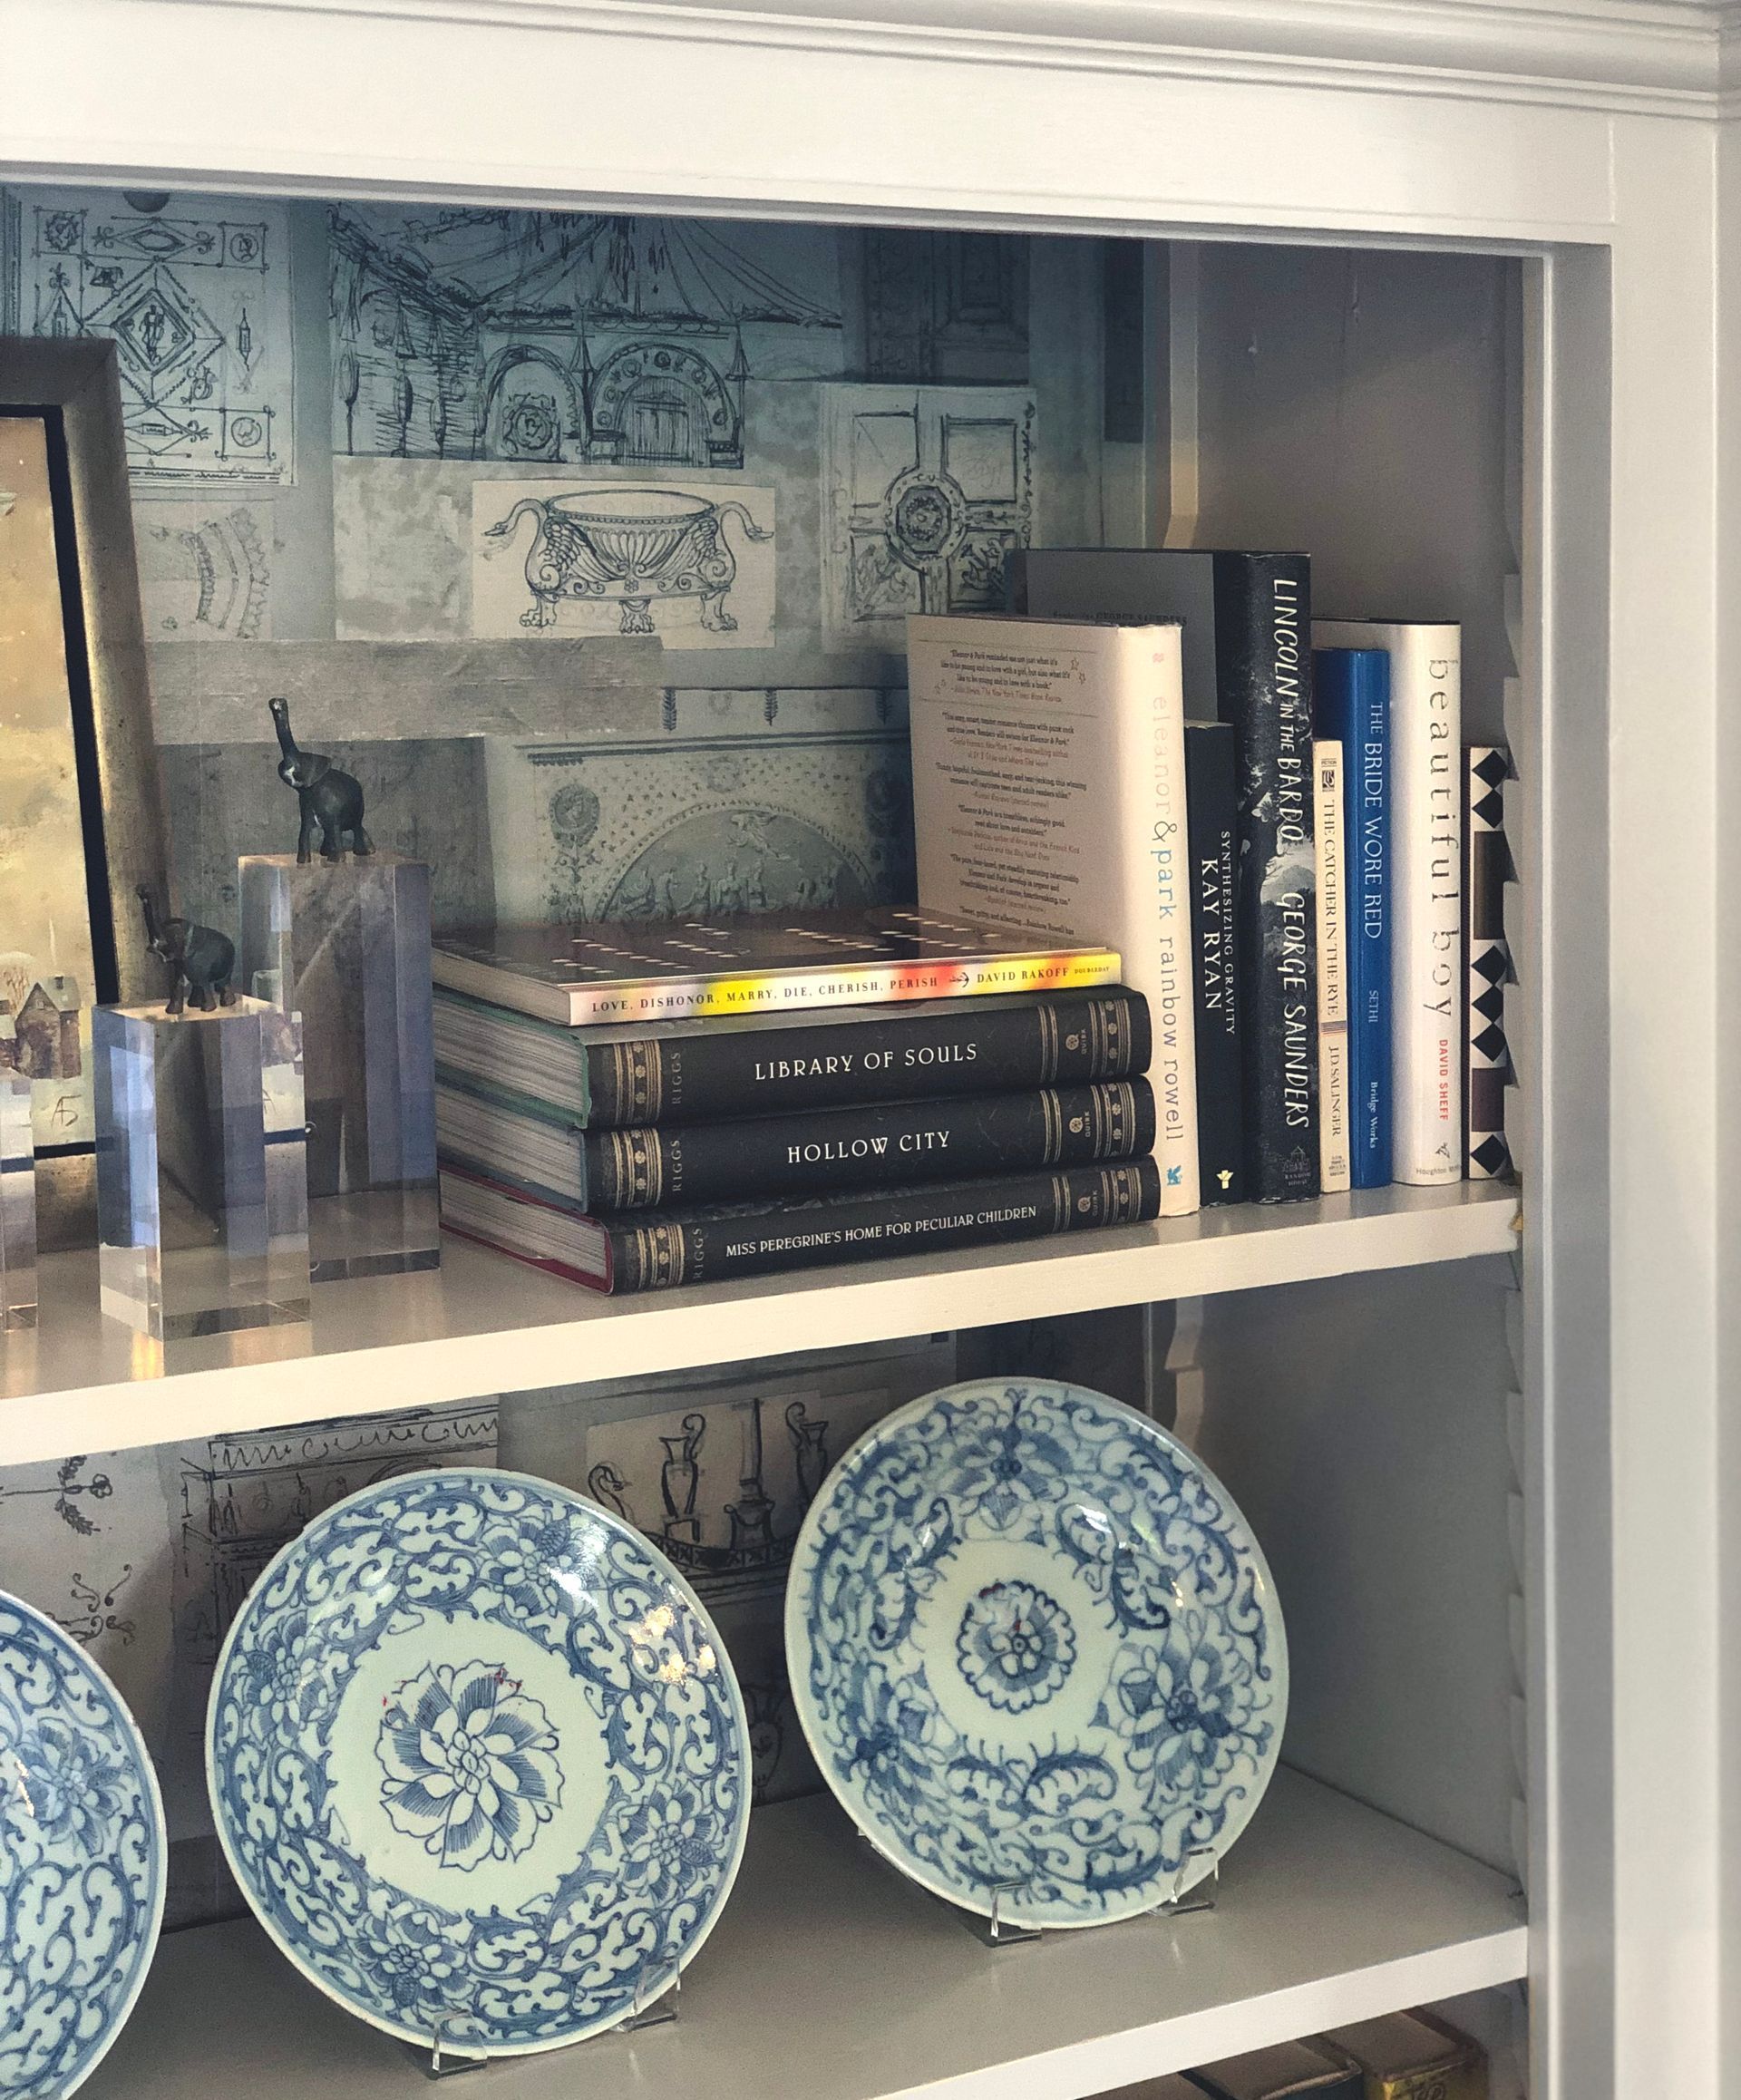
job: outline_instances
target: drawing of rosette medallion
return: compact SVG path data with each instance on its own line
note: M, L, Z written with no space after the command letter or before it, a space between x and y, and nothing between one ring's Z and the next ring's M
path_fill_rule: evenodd
M1034 528L1032 462L1035 402L1026 389L840 386L828 391L824 471L824 598L830 632L837 638L902 643L907 613L1002 609L1008 553L1030 542Z
M0 2094L6 2100L63 2100L85 2082L124 2024L145 1978L161 1920L167 1850L160 1803L149 1755L130 1715L106 1677L62 1628L15 1598L0 1592Z
M799 1534L787 1595L786 1647L793 1700L820 1770L863 1832L915 1881L961 1907L1038 1927L1087 1926L1153 1909L1197 1882L1245 1828L1276 1766L1287 1703L1287 1650L1281 1618L1263 1555L1225 1490L1182 1445L1134 1409L1083 1387L1035 1381L958 1385L914 1402L869 1431L824 1482Z
M676 647L766 646L773 617L773 491L746 489L726 499L708 486L635 487L606 482L576 485L486 481L474 485L473 627L478 636L540 633L660 634Z
M753 1761L744 1701L717 1632L690 1587L628 1523L569 1491L516 1473L451 1468L373 1484L318 1516L268 1567L241 1609L219 1659L209 1716L208 1760L214 1819L233 1872L267 1931L300 1971L364 2021L406 2040L494 2056L552 2049L617 2024L671 1985L712 1930L735 1876L747 1828Z

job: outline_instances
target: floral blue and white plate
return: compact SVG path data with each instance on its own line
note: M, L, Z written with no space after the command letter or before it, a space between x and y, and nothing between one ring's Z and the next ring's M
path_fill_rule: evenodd
M151 1759L131 1716L109 1678L61 1628L21 1600L0 1592L0 2095L5 2100L63 2100L86 2080L123 2027L144 1982L162 1920L167 1847L160 1799Z
M1188 1450L1145 1416L1104 1395L1062 1383L958 1384L898 1410L854 1445L812 1502L797 1544L786 1608L786 1646L794 1703L820 1769L861 1832L900 1869L936 1894L980 1915L1046 1928L1111 1921L1166 1901L1205 1875L1250 1820L1277 1763L1289 1682L1283 1625L1263 1556L1226 1491Z
M496 2056L556 2048L612 2026L667 1988L712 1930L739 1868L751 1801L748 1731L737 1683L714 1627L691 1589L639 1532L570 1491L514 1473L452 1467L379 1483L331 1507L276 1557L246 1600L220 1654L208 1718L208 1774L216 1824L234 1873L261 1923L300 1971L365 2022L402 2037Z

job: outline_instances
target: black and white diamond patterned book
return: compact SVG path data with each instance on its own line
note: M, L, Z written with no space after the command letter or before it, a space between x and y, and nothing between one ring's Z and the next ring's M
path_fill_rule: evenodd
M1466 751L1464 806L1466 1010L1464 1071L1465 1172L1470 1180L1505 1178L1512 1171L1512 1159L1506 1134L1506 1087L1512 1072L1504 1024L1505 988L1511 971L1504 921L1504 890L1511 868L1504 825L1504 798L1512 764L1504 748L1473 744Z

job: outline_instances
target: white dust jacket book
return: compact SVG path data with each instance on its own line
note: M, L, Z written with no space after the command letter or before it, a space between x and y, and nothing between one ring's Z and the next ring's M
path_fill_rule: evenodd
M1325 1194L1347 1191L1351 1185L1351 1133L1347 957L1347 880L1343 797L1343 746L1338 740L1317 739L1313 748L1317 868L1318 1035L1321 1190Z
M966 615L909 617L909 674L919 906L1072 942L1085 931L1123 955L1123 981L1149 1001L1162 1215L1187 1215L1200 1207L1181 637L1179 623L1122 626Z
M1461 996L1462 948L1461 629L1454 625L1328 620L1313 623L1316 647L1384 647L1390 658L1391 725L1393 1178L1400 1183L1427 1186L1456 1181L1463 1176Z

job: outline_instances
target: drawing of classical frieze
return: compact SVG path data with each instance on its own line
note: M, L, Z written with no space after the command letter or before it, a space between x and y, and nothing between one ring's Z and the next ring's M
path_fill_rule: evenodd
M507 919L634 919L747 910L844 907L909 899L912 882L911 798L904 694L857 688L783 694L776 689L672 689L665 695L670 734L657 740L524 744L490 739L487 749L491 837L499 842L495 875L498 914Z

